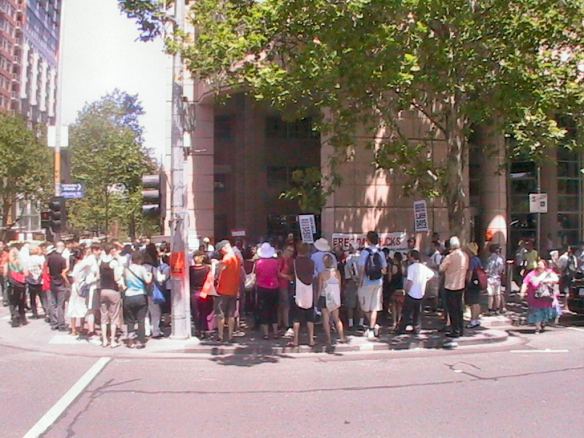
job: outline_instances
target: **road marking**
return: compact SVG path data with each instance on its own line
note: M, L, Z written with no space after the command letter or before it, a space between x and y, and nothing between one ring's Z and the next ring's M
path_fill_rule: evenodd
M572 327L567 327L567 329L575 331L584 332L584 328Z
M111 357L101 357L65 394L24 436L24 438L35 438L40 436L48 430L59 418L63 413L77 398L83 391L104 368L111 361Z
M556 350L550 349L539 350L536 349L532 350L510 350L510 353L569 353L569 350L565 349L560 349Z

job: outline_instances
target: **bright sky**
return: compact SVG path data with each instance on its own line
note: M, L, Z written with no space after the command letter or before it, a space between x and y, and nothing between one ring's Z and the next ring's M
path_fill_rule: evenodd
M167 85L170 80L170 59L162 52L162 41L145 43L136 40L138 33L134 22L121 15L116 0L65 0L64 13L63 72L63 124L72 124L85 103L94 101L117 88L132 94L138 94L146 113L142 118L142 124L145 129L145 140L146 146L155 150L156 157L160 158L166 138L165 128L167 116L165 112L167 96Z

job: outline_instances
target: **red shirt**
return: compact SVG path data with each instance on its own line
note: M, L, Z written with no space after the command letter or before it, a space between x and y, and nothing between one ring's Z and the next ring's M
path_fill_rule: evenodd
M220 274L218 284L216 289L219 295L234 296L238 296L241 280L240 262L236 255L232 252L229 253L224 255L221 262L223 269Z
M282 274L291 274L293 269L291 264L293 263L292 258L288 257L283 257L279 259L279 272ZM281 290L287 290L289 282L289 280L285 278L279 277L279 286Z

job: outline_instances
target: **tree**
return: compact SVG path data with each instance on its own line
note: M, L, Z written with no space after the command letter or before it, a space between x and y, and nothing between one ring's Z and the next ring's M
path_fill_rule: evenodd
M85 198L71 202L69 213L69 221L76 230L108 233L111 221L116 220L130 228L130 224L141 222L141 179L143 174L154 171L154 164L143 147L142 128L138 119L144 112L137 96L115 90L97 101L86 105L80 112L75 123L71 128L70 142L72 159L71 172L74 181L85 183L86 191Z
M333 169L354 141L357 127L367 126L371 134L384 133L383 140L375 146L375 165L381 168L401 170L406 178L405 188L443 198L447 207L450 231L459 235L466 231L464 211L468 195L464 189L463 179L470 138L477 125L488 124L514 139L509 143L508 156L526 155L536 160L544 159L550 149L566 141L566 130L557 124L558 115L580 122L583 118L584 98L583 20L584 3L580 0L349 0L332 2L328 0L199 0L193 4L190 18L197 31L197 39L189 38L179 31L168 43L169 50L180 50L190 69L197 77L210 80L218 91L236 86L282 110L302 115L318 109L324 115L319 126L337 152L329 163ZM424 138L413 141L404 134L400 120L406 110L421 116L429 130ZM436 167L430 158L431 143L443 140L447 149L447 159Z
M20 198L38 202L46 200L52 192L52 164L51 155L48 148L40 143L36 134L28 128L26 122L20 117L0 112L0 204L3 228L9 224L10 214L13 210L16 200Z

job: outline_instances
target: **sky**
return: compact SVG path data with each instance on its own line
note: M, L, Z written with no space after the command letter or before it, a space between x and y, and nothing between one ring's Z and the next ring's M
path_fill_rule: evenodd
M167 116L165 112L167 96L167 85L170 80L170 61L168 56L163 53L162 41L144 43L137 40L138 32L134 22L121 15L116 0L65 0L63 26L64 35L62 55L63 59L63 102L62 111L63 125L72 124L85 103L94 101L117 88L132 94L138 94L146 113L141 120L145 133L145 146L154 150L157 158L161 156L167 136L165 132Z

